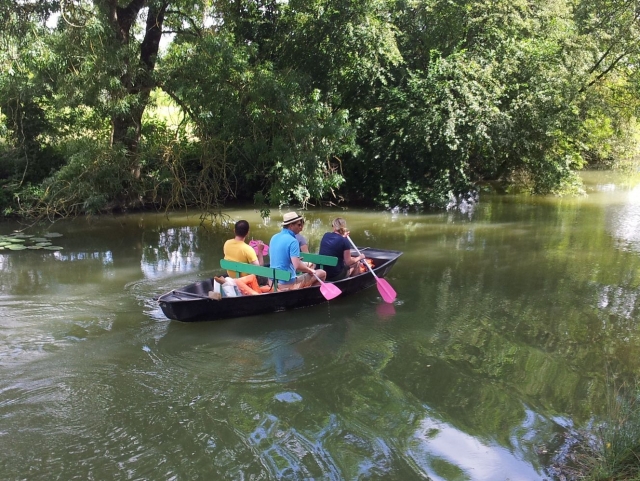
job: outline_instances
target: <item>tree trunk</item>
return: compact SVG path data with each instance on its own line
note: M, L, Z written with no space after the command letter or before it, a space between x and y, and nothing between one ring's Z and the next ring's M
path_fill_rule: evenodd
M135 160L141 134L141 124L144 111L148 103L151 91L155 86L153 75L162 34L162 27L168 2L153 2L148 9L146 23L145 35L140 47L140 54L138 62L133 66L128 62L122 67L124 72L120 79L127 96L133 96L128 102L130 106L127 112L113 115L111 121L112 129L111 144L122 143L132 159L132 168L137 178L139 174L139 163ZM131 29L139 12L146 4L147 0L133 0L125 7L118 7L116 0L108 0L109 20L115 31L116 39L122 47L126 47L130 41Z

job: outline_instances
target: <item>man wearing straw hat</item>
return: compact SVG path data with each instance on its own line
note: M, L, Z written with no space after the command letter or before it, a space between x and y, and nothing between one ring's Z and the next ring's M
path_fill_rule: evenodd
M288 290L297 289L310 286L326 278L326 272L321 269L314 269L308 266L301 260L300 247L299 243L295 236L302 231L305 222L303 217L294 212L284 213L281 232L273 236L269 244L270 267L286 270L291 272L291 280L287 282L278 282L279 290ZM296 272L301 272L302 274L297 276Z

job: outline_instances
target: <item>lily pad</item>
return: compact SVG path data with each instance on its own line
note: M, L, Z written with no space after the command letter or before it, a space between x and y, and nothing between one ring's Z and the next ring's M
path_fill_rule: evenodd
M29 234L24 234L20 232L16 232L6 235L0 235L0 250L22 250L26 249L35 250L39 250L44 249L54 251L62 250L64 248L60 246L52 246L52 238L62 237L62 234L56 232L52 232L36 236Z

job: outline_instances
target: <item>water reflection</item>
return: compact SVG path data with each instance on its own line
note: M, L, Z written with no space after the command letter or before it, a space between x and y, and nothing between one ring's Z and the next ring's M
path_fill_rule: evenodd
M581 199L534 198L521 196L484 197L472 207L431 214L347 212L355 242L405 251L388 280L399 294L395 304L383 303L376 288L304 310L213 323L183 324L166 320L152 297L215 272L231 228L204 227L186 217L144 216L106 218L95 224L60 223L67 242L59 255L39 256L36 251L0 255L0 348L0 470L7 479L43 479L55 472L78 478L337 479L546 479L545 467L568 431L591 421L606 405L608 371L621 380L633 378L640 368L638 188L602 188ZM308 211L305 232L314 248L338 211ZM248 218L255 238L267 239L279 229L277 222L263 223L252 209L233 212L233 218Z
M305 435L290 427L284 427L280 425L278 418L272 415L265 415L254 431L250 433L248 438L258 451L263 464L268 467L271 476L275 479L313 479L318 477L337 481L343 479L340 470L329 452L323 447L323 440L329 433L335 429L335 419L331 419L327 427L311 437Z
M287 342L280 343L272 349L272 357L267 361L266 365L269 366L273 365L275 372L275 379L279 382L286 382L296 377L296 372L301 372L304 366L304 359L296 349L295 347Z
M199 271L202 267L202 260L198 254L201 239L196 234L197 230L187 227L180 228L170 228L166 230L145 234L145 246L143 250L141 268L147 277L157 277L169 273L179 272L183 273Z
M513 453L497 444L481 440L455 428L447 423L428 417L420 421L419 426L410 440L407 454L424 475L435 481L457 479L467 479L492 481L502 479L517 481L528 481L539 478L539 474L529 466L525 464Z
M640 254L640 184L629 191L626 196L626 202L621 206L610 207L611 213L608 215L611 232L618 242L618 247L624 250L630 250Z
M385 302L381 302L376 305L376 313L380 319L387 320L395 316L396 312L394 304Z
M598 302L597 305L599 309L606 311L609 315L630 320L637 319L638 307L640 305L638 302L639 294L637 289L626 289L620 286L612 286L606 285L599 288ZM636 327L634 321L630 327Z

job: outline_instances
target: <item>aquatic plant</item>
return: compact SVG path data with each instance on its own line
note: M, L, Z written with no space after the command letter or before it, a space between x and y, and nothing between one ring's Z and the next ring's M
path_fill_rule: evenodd
M0 235L0 250L5 252L10 251L27 250L48 250L53 251L62 250L64 247L52 245L51 239L59 237L63 234L55 233L49 233L45 234L41 237L37 237L29 234L14 233L9 235Z
M576 437L562 459L556 466L556 477L563 480L618 481L640 480L640 392L637 386L630 387L626 383L617 389L612 389L608 399L606 412L599 421L586 428Z

